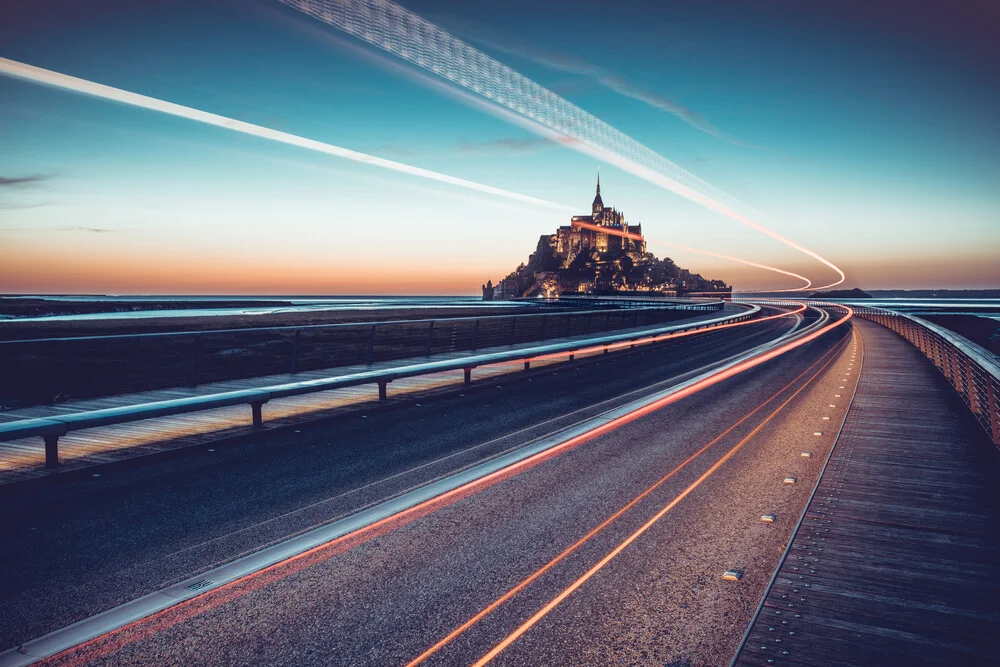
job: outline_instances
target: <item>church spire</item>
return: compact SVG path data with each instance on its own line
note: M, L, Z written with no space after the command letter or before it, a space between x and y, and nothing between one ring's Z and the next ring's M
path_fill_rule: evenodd
M600 180L599 169L597 182L596 195L592 205L592 217L595 224L600 224L600 221L603 216L603 212L604 206L600 191Z

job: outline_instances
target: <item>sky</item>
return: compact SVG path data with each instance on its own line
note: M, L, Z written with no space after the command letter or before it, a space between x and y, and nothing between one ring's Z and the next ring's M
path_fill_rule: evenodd
M744 290L799 286L787 277L676 248L671 243L731 255L803 274L819 285L837 278L829 269L793 249L617 167L537 134L436 77L272 0L124 1L25 0L0 3L0 57L566 206L553 208L478 192L93 97L0 75L0 293L229 294L474 294L487 279L498 280L528 257L541 234L551 233L574 213L588 215L599 168L604 202L643 226L650 250L707 277L725 280ZM993 2L619 2L509 0L505 3L404 0L400 4L576 104L744 204L754 219L834 262L847 273L846 288L1000 288L1000 47L994 38L1000 22Z

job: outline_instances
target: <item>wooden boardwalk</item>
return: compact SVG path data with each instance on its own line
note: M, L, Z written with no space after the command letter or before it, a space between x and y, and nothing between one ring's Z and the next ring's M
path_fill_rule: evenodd
M877 324L854 319L864 341L862 373L855 398L829 462L735 664L740 665L1000 665L1000 455L940 373L907 341Z

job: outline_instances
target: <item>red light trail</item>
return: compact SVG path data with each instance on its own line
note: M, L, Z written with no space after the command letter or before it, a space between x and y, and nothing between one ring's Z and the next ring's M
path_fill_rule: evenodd
M643 499L659 488L738 427L775 400L818 365L828 358L833 356L846 345L846 338L843 342L815 362L799 375L750 412L744 416L632 500L532 574L454 630L438 642L407 664L407 667L415 667L428 659L470 628L520 592L574 552L635 506ZM826 368L825 364L819 372Z
M562 591L514 631L473 664L473 667L481 667L489 663L507 647L520 637L636 540L646 532L714 473L756 435L796 397L810 385L813 380L836 359L832 356L812 377L772 412L745 437L727 452L692 483L660 510L637 530L620 543L585 573Z
M59 664L78 665L103 657L138 640L150 637L183 622L326 560L377 537L383 535L552 459L591 440L766 362L812 341L848 321L854 313L849 307L841 306L846 312L843 317L813 332L698 381L676 392L602 424L585 433L578 435L508 466L331 541L212 589L197 597L184 600L173 606L117 628L60 653L47 660L58 660ZM744 326L762 320L751 320L734 324Z

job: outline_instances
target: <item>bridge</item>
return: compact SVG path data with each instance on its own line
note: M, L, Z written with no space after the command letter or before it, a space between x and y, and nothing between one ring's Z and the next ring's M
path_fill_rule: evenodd
M317 390L296 397L310 406L278 413L246 411L248 403L103 423L80 422L111 445L90 456L64 431L60 466L45 468L43 439L78 415L110 408L124 414L155 402L118 397L54 412L41 407L1 425L13 440L4 451L26 457L0 487L1 577L0 664L199 664L488 664L990 664L1000 611L993 572L1000 559L1000 508L993 483L1000 471L1000 367L989 353L930 322L880 309L857 309L852 318L835 305L757 302L678 321L443 353L404 378L415 359L384 360L304 379ZM199 423L241 421L237 426L192 433L194 415ZM205 387L166 400L201 400L222 393ZM333 406L326 391L361 391L372 391ZM271 377L246 391L274 391L292 379ZM365 373L355 386L323 385L329 382ZM386 393L385 380L413 385Z

